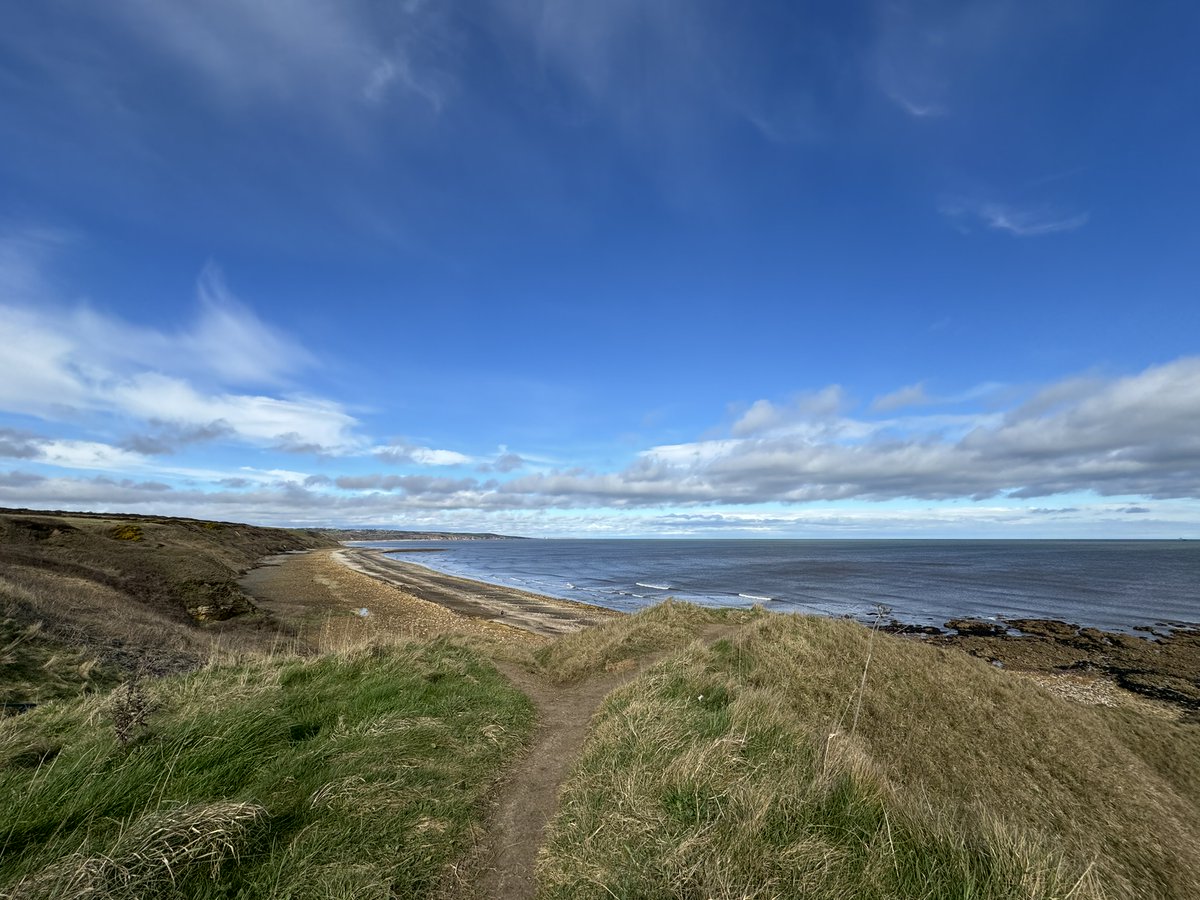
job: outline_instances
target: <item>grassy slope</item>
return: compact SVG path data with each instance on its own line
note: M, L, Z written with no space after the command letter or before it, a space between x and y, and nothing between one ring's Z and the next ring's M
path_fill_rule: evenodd
M112 704L97 697L51 704L0 725L0 889L16 897L153 896L220 897L381 897L426 895L436 884L446 863L465 849L484 794L504 761L522 744L532 726L532 706L488 665L463 647L439 642L301 659L260 660L152 681L147 687L151 708L148 728L126 749L115 739Z
M540 868L543 894L555 897L1200 897L1200 728L1057 700L1030 683L963 655L884 637L847 622L711 610L672 603L528 650L473 641L474 651L443 643L331 654L305 661L271 655L272 625L253 613L201 626L188 611L197 598L236 601L234 576L262 554L312 545L311 535L193 521L0 512L0 700L57 701L0 723L0 886L23 896L373 896L425 895L479 824L479 799L529 732L531 706L482 660L495 653L562 683L625 667L646 654L675 654L609 700L569 784ZM71 695L107 689L134 662L158 672L179 671L207 659L215 643L245 652L245 662L146 682L154 709L147 734L125 750L114 737L112 697Z
M1129 714L1069 703L970 657L874 634L852 622L764 615L711 647L695 643L610 698L572 775L539 868L543 894L548 897L1066 897L1192 898L1200 895L1200 783L1194 764L1200 757L1200 738L1194 725L1131 718ZM859 707L859 687L869 652L871 660Z
M263 555L324 545L326 541L304 532L183 519L5 511L0 511L0 700L36 702L63 694L69 684L81 689L110 682L113 668L145 667L155 672L182 671L208 660L214 640L230 647L270 646L274 630L257 615L239 590L236 578ZM35 673L44 669L47 677L40 682ZM200 623L228 615L230 620Z

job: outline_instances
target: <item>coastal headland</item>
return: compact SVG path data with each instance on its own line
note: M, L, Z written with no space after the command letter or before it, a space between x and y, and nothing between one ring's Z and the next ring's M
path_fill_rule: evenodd
M1047 898L1138 900L1200 897L1200 724L1194 631L1115 635L1050 620L951 620L946 633L893 635L904 626L669 601L630 615L449 576L371 549L343 546L323 534L183 519L0 511L0 692L0 821L6 821L0 895L25 898L84 896L396 896L467 900L630 896Z

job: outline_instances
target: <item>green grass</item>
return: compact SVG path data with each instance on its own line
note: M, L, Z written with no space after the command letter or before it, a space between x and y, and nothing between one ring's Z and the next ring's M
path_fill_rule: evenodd
M567 785L539 865L540 895L546 897L879 898L1193 898L1200 895L1200 848L1181 836L1200 834L1199 736L1195 727L1061 701L1031 683L966 656L903 641L839 620L767 615L710 644L696 642L609 697ZM859 690L868 655L871 659L864 690Z
M15 897L401 897L427 895L437 887L445 866L468 847L482 810L482 801L506 761L524 744L534 720L531 704L473 652L439 640L308 659L259 660L148 682L149 727L125 749L115 740L111 702L95 698L52 704L0 724L0 891Z
M39 624L21 625L9 618L0 618L0 704L44 703L54 699L73 697L82 693L100 691L113 687L119 679L113 667L100 665L92 655L45 637Z

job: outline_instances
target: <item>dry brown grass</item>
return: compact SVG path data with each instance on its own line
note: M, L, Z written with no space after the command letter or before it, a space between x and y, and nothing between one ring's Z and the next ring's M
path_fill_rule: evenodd
M543 647L534 654L535 663L543 674L555 681L568 682L619 667L645 655L678 649L689 644L708 629L748 622L761 614L759 610L714 609L668 600L629 616L616 618L557 639Z
M246 834L267 812L261 805L245 802L221 801L162 809L142 817L119 836L108 853L92 855L73 854L16 884L7 895L15 900L89 900L93 898L140 898L167 894L176 886L178 873L204 867L215 880L223 864L236 859Z
M15 632L38 625L41 645L58 644L65 656L91 657L127 670L142 667L155 674L192 669L211 655L214 646L248 650L269 649L279 639L278 627L253 611L237 585L238 575L266 553L321 545L319 540L294 532L175 519L0 511L0 618L9 620ZM198 624L198 616L219 616L239 611L244 613L231 620Z
M1063 701L1032 683L958 653L891 638L845 621L768 615L746 624L729 640L689 646L610 698L570 782L540 869L546 896L869 897L899 896L1186 898L1200 897L1200 798L1200 736L1194 726ZM869 652L869 677L861 683Z

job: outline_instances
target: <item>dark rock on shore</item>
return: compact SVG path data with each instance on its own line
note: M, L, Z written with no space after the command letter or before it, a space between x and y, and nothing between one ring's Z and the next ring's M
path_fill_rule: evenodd
M985 637L996 637L1005 635L1009 629L1001 623L986 620L969 618L956 618L945 622L946 627L955 630L959 635Z
M929 625L919 625L904 623L892 618L888 624L880 626L880 630L884 631L891 634L902 635L940 635L944 633L942 629Z
M1059 620L1048 619L1017 618L1019 619L1005 619L1009 625L1026 635L1049 638L1057 640L1070 640L1075 638L1079 632L1080 626Z
M1084 628L1057 620L1021 619L1007 620L1015 632L996 631L995 623L974 619L954 619L945 624L958 632L929 638L932 642L961 649L978 657L1017 670L1052 673L1070 671L1095 673L1113 679L1120 687L1138 694L1194 711L1200 710L1200 628L1179 629L1168 633L1152 632L1153 638Z
M1149 672L1134 672L1120 671L1115 673L1116 682L1127 690L1167 702L1183 706L1192 710L1200 710L1200 685L1197 681Z

